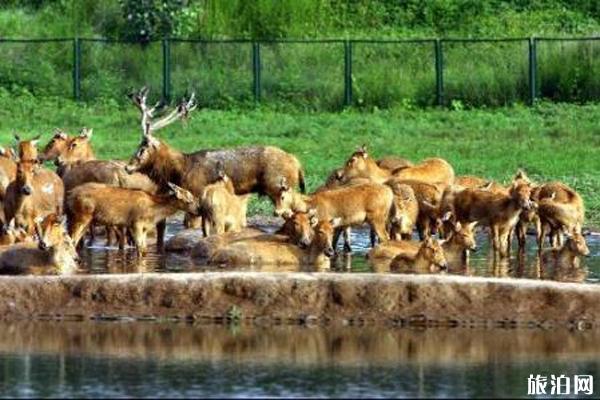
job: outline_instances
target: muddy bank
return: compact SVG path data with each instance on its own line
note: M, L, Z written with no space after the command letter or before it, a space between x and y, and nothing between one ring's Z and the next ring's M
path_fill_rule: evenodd
M0 317L6 319L39 318L175 318L200 321L231 319L257 323L315 323L376 324L381 323L424 326L471 326L542 327L565 326L579 328L598 328L600 321L600 288L594 285L453 276L409 275L220 272L196 274L142 274L48 277L0 277Z

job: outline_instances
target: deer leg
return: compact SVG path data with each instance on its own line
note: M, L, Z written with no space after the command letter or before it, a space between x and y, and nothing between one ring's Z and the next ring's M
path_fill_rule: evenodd
M73 221L72 228L70 235L76 248L78 246L81 239L84 234L87 227L91 224L92 220L92 216L85 216L80 218L77 220Z
M203 217L202 220L202 226L203 236L206 237L210 236L211 232L211 225L209 220L205 217Z
M159 252L163 250L164 246L164 239L166 228L166 220L162 220L156 224L156 243L157 249Z
M377 237L379 241L379 243L385 242L389 240L389 237L386 229L385 228L385 223L380 221L376 222L371 222L371 227L372 231L371 236L371 244L373 248L375 245L375 237Z
M526 246L526 236L527 224L521 221L519 221L515 227L518 244L519 252L524 251L524 250Z
M350 234L351 232L351 228L346 226L343 230L344 244L344 250L347 254L352 252L351 242L351 238Z
M136 223L133 227L133 236L135 244L138 257L144 257L146 249L145 246L145 230L142 223Z
M87 246L92 246L94 242L95 238L95 225L93 221L92 221L89 226L88 229L89 238L87 244Z

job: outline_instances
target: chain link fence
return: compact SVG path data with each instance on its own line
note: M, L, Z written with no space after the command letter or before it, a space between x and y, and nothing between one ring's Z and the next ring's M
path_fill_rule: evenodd
M245 40L201 40L165 39L144 44L102 39L61 38L38 40L18 40L0 39L3 61L0 65L0 87L11 92L25 91L42 96L72 96L77 100L88 101L102 99L125 101L125 95L144 85L149 86L154 99L172 100L194 91L202 106L220 108L257 102L322 110L338 110L347 106L387 108L398 104L420 106L497 106L532 102L539 98L557 101L583 102L600 100L600 37L583 38L439 39L411 40L283 40L256 42Z

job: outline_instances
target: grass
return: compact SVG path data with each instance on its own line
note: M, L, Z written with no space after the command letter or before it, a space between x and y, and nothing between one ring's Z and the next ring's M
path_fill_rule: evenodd
M176 148L191 151L204 148L258 144L275 145L297 155L305 167L309 191L319 185L331 170L342 165L357 146L366 143L374 157L395 154L417 161L427 157L438 156L447 159L459 174L473 174L504 181L508 181L518 168L523 168L538 181L563 180L581 192L586 203L588 225L600 226L600 159L597 155L600 144L600 126L597 121L600 110L600 104L578 105L542 103L532 108L517 107L455 111L433 109L413 110L400 108L371 112L349 110L339 113L317 113L283 112L266 109L253 109L224 111L204 110L196 111L188 122L174 124L157 135ZM56 126L74 132L84 126L94 127L93 143L99 157L126 159L133 154L139 141L140 131L137 111L131 106L121 106L113 102L77 104L62 98L43 99L24 96L15 99L0 91L0 144L12 143L13 130L27 137L41 133L46 143ZM271 213L268 201L254 201L251 212Z

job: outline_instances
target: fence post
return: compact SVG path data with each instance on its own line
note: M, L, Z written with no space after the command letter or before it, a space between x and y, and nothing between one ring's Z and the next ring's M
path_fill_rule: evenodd
M254 98L256 102L260 102L261 94L261 69L260 48L260 44L257 42L252 42L252 60L253 82L253 90Z
M443 106L444 102L444 93L443 70L443 57L442 42L439 38L435 40L435 62L436 84L436 100L438 106Z
M163 100L168 103L171 98L171 76L170 53L170 42L168 38L162 39L163 64Z
M80 88L81 90L80 79L81 51L80 38L74 38L73 43L73 94L75 102L80 100Z
M344 42L344 106L351 106L352 104L352 47L352 41L346 39Z
M533 105L536 99L537 93L536 94L537 78L537 42L536 38L532 37L528 39L529 47L529 78L530 100L530 104Z

